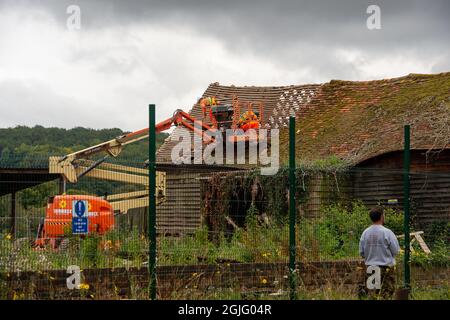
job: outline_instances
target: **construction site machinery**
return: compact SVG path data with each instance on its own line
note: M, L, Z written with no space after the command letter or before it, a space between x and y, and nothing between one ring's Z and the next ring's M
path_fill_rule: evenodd
M139 141L148 137L149 129L145 128L137 131L126 134L105 142L70 154L63 157L50 157L49 162L50 173L55 173L62 174L67 182L76 183L79 178L88 174L105 161L109 156L116 157L120 154L124 146ZM240 135L243 130L240 130L240 113L241 107L237 99L234 99L233 105L216 105L211 107L210 111L212 126L196 119L187 113L181 110L176 110L172 117L160 122L156 125L155 132L158 133L168 130L173 126L183 127L202 137L203 143L207 144L212 143L215 139L210 135L218 130L222 131L230 128L236 131L236 136L231 136L232 142L247 141L252 138L246 135ZM252 110L252 104L248 103L249 109L244 112L243 115L250 112L254 113L258 119L251 119L254 129L258 129L261 121L262 107L260 103L260 111ZM77 162L101 153L107 153L104 157L92 162L88 165L83 165Z
M39 226L35 243L35 247L42 247L49 245L53 248L58 248L63 240L65 235L72 232L71 228L72 218L72 204L82 200L89 207L85 209L87 214L86 225L86 234L91 233L103 234L108 231L114 228L114 210L109 202L98 197L85 195L58 195L49 198L46 209L46 216Z
M131 133L125 134L105 142L98 144L67 155L63 157L49 157L49 167L50 173L55 173L62 174L66 181L73 183L77 182L80 177L87 175L92 176L93 174L100 178L95 172L98 171L97 167L104 162L111 156L115 158L120 155L124 146L147 138L150 130L146 128ZM170 118L156 124L155 132L158 133L168 130L174 125L184 127L193 132L201 136L204 143L212 143L214 140L207 132L214 132L215 128L198 121L187 113L181 110L177 110ZM103 153L107 154L99 159L94 161L86 162L85 159ZM104 174L101 178L107 178Z
M77 183L82 176L112 181L140 185L142 190L107 196L105 199L93 196L75 195L59 195L49 199L44 220L39 227L36 244L40 246L49 243L55 248L63 238L65 232L70 227L72 220L72 205L74 201L86 201L89 207L88 214L89 227L88 232L104 233L114 227L114 215L126 213L131 209L144 207L148 206L148 169L126 166L104 162L110 157L118 157L121 153L124 146L147 138L150 130L146 128L137 131L125 134L110 140L61 157L49 157L49 172L53 174L61 174L65 183ZM204 145L214 142L214 134L218 131L223 132L227 129L232 129L236 131L236 136L232 136L232 142L248 141L249 137L241 134L243 129L239 130L242 124L240 112L241 107L235 97L232 105L218 104L207 106L205 110L209 113L211 125L197 119L182 110L176 110L170 118L156 124L155 132L159 133L168 130L173 126L185 128L202 138ZM165 201L166 187L165 172L157 172L156 193L157 205ZM262 111L262 104L260 104L260 111L253 111L252 105L248 104L248 109L242 113L251 112L256 116L250 119L254 124L253 128L259 128ZM104 152L106 154L101 157L92 161L91 157L98 156Z

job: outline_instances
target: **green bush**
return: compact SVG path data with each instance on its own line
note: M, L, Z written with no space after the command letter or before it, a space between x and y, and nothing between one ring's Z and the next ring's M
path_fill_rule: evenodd
M439 266L450 267L450 247L448 243L444 241L439 241L434 244L430 254L427 254L421 249L416 245L413 252L411 252L411 262L415 264L423 267L432 266Z
M303 253L303 258L300 253L300 258L305 260L328 259L338 259L359 256L359 241L362 233L371 223L368 213L369 209L360 201L355 201L350 206L346 206L339 204L334 204L323 208L319 218L301 220L298 227L299 231L300 252ZM397 234L402 233L403 225L403 215L390 209L385 210L385 226Z
M287 218L263 220L256 207L251 206L247 212L245 226L235 229L232 235L219 234L215 242L211 241L211 233L205 226L190 235L175 237L158 236L158 265L178 265L204 263L209 264L225 262L286 262L289 255L289 226ZM148 260L148 239L136 230L126 231L115 229L102 236L93 234L83 238L67 233L69 243L65 250L55 251L49 248L42 251L37 251L27 244L23 244L14 259L13 267L22 270L64 269L71 264L78 265L82 268L97 267L121 267L128 266L141 267L143 262ZM337 204L323 207L318 218L302 218L297 224L297 260L302 261L333 260L355 258L359 257L359 240L363 230L371 224L368 214L368 209L359 201L346 206ZM449 265L449 245L441 234L430 249L433 253L426 255L419 247L411 256L412 262L421 265ZM403 214L387 209L385 225L397 234L403 234ZM0 252L13 252L14 242L5 234L0 237ZM11 265L9 257L2 255L0 261L0 270L6 271Z
M426 241L429 246L432 249L436 243L439 245L442 241L447 241L447 243L450 239L450 222L446 220L442 220L440 221L434 221L431 225L425 232Z
M411 292L411 300L449 300L450 298L450 286L448 285L443 285L445 286L433 288L429 287L424 288L422 287L418 288L414 288Z
M160 264L188 264L197 263L205 259L210 261L214 259L214 245L208 239L208 231L206 227L204 227L197 230L193 235L189 235L182 237L160 237L158 250L159 254L158 258Z
M99 251L100 238L97 234L92 234L85 237L80 243L80 253L81 255L84 259L84 265L88 267L96 267L99 263L100 253L101 255L100 249Z
M193 234L178 238L168 237L161 237L159 245L159 253L158 258L160 264L189 264L201 262L204 263L233 262L260 262L281 261L286 260L287 255L288 237L288 224L273 223L269 225L265 225L259 221L256 208L250 207L246 219L246 226L235 231L232 236L227 238L223 233L219 235L219 239L218 244L214 244L209 238L210 234L208 229L204 227L198 230Z

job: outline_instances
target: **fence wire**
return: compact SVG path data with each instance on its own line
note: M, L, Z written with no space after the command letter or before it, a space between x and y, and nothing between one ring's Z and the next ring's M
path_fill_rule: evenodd
M49 174L45 165L2 163L0 181L0 299L122 299L148 299L148 196L146 176L142 161L123 159L111 163L122 166L102 173L102 180L85 175L76 183L62 183L58 176ZM165 184L158 189L157 204L157 298L162 299L289 299L289 294L289 190L288 168L281 168L276 175L265 176L254 170L225 171L204 166L165 166L156 170L165 172ZM386 226L396 234L402 245L403 225L403 178L401 169L362 168L318 169L298 167L296 171L296 290L298 299L364 299L365 267L359 254L359 241L363 230L371 224L368 213L370 208L377 205L384 208ZM450 173L415 171L411 173L411 219L412 244L411 265L412 297L419 299L433 298L449 299ZM87 234L73 234L73 202L87 200L89 225ZM396 259L396 288L402 287L403 252ZM112 218L93 219L108 211ZM118 181L117 171L123 174Z

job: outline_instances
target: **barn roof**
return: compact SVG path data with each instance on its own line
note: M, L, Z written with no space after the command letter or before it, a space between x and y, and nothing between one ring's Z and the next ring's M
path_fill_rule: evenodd
M287 124L287 116L294 111L297 119L297 158L307 161L312 161L334 155L353 164L387 152L403 149L403 124L412 124L411 148L416 149L435 149L446 148L450 140L450 72L431 75L413 74L398 78L370 81L345 81L335 80L322 84L282 86L274 87L239 86L224 86L217 83L210 84L202 96L216 96L225 103L230 103L234 94L242 101L264 102L264 126L267 122L272 127L281 127L281 151L282 161L287 158L287 130L283 130ZM171 135L158 151L157 158L159 162L171 162L170 152L177 141L169 141L180 133L176 128ZM199 104L194 104L190 112L194 117L201 118L201 110Z
M353 165L373 157L389 152L403 149L403 127L406 123L411 125L411 148L428 150L448 148L450 140L450 72L431 75L413 74L404 77L382 80L357 82L349 81L332 81L321 86L319 91L306 106L297 113L297 157L306 160L314 160L321 159L334 155ZM281 136L281 147L287 139L287 133L283 132ZM287 152L285 148L282 152L285 156Z
M320 87L318 84L262 87L260 86L225 86L218 83L211 83L201 97L216 96L222 103L231 104L234 94L242 103L251 102L256 103L263 102L263 126L270 123L270 127L282 127L287 126L287 119L291 107L299 109L307 105L318 91ZM157 150L157 162L171 162L171 150L178 142L177 138L179 137L180 129L176 128L166 140L164 144ZM201 119L202 113L200 105L195 103L189 113L198 119Z

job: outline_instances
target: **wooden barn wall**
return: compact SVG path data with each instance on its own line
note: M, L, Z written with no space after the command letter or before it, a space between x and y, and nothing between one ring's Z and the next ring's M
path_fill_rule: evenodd
M302 194L298 196L301 200L298 207L299 214L301 217L312 218L316 218L320 216L323 207L336 203L350 201L352 184L351 175L346 173L342 174L322 173L316 172L306 181L297 180L297 188ZM305 185L305 191L302 191Z
M308 183L312 188L307 194L307 201L299 206L299 214L304 216L313 217L319 214L321 206L345 199L360 199L368 206L380 204L387 204L388 199L398 199L397 209L403 209L403 177L402 172L403 156L402 152L392 152L368 160L358 165L350 175L338 176L336 183L320 175ZM431 222L450 221L450 152L445 150L437 154L425 154L425 151L413 150L411 156L411 210L416 226L426 228ZM167 172L166 202L157 207L157 229L159 234L181 234L192 233L202 225L201 201L202 193L200 177L204 177L206 172L176 170ZM119 222L122 227L129 228L137 227L141 232L145 232L147 228L147 207L130 211L128 215L124 215Z
M160 234L172 234L176 235L181 234L191 233L200 227L201 220L200 211L200 185L198 172L183 172L176 171L172 172L166 172L166 201L157 207L157 232ZM148 224L148 207L144 207L130 210L127 214L120 216L116 223L116 227L129 231L136 229L141 233L146 233Z
M439 153L427 155L425 151L413 150L411 154L411 177L410 181L411 209L416 225L426 228L431 222L450 221L450 153L447 149ZM354 176L353 197L363 200L366 205L371 206L379 203L386 204L388 199L398 199L397 207L403 209L403 177L402 172L403 156L402 152L392 152L366 161L358 166Z
M166 202L157 207L157 228L159 233L182 234L191 233L200 227L201 222L200 209L200 188L199 173L191 172L166 172Z

